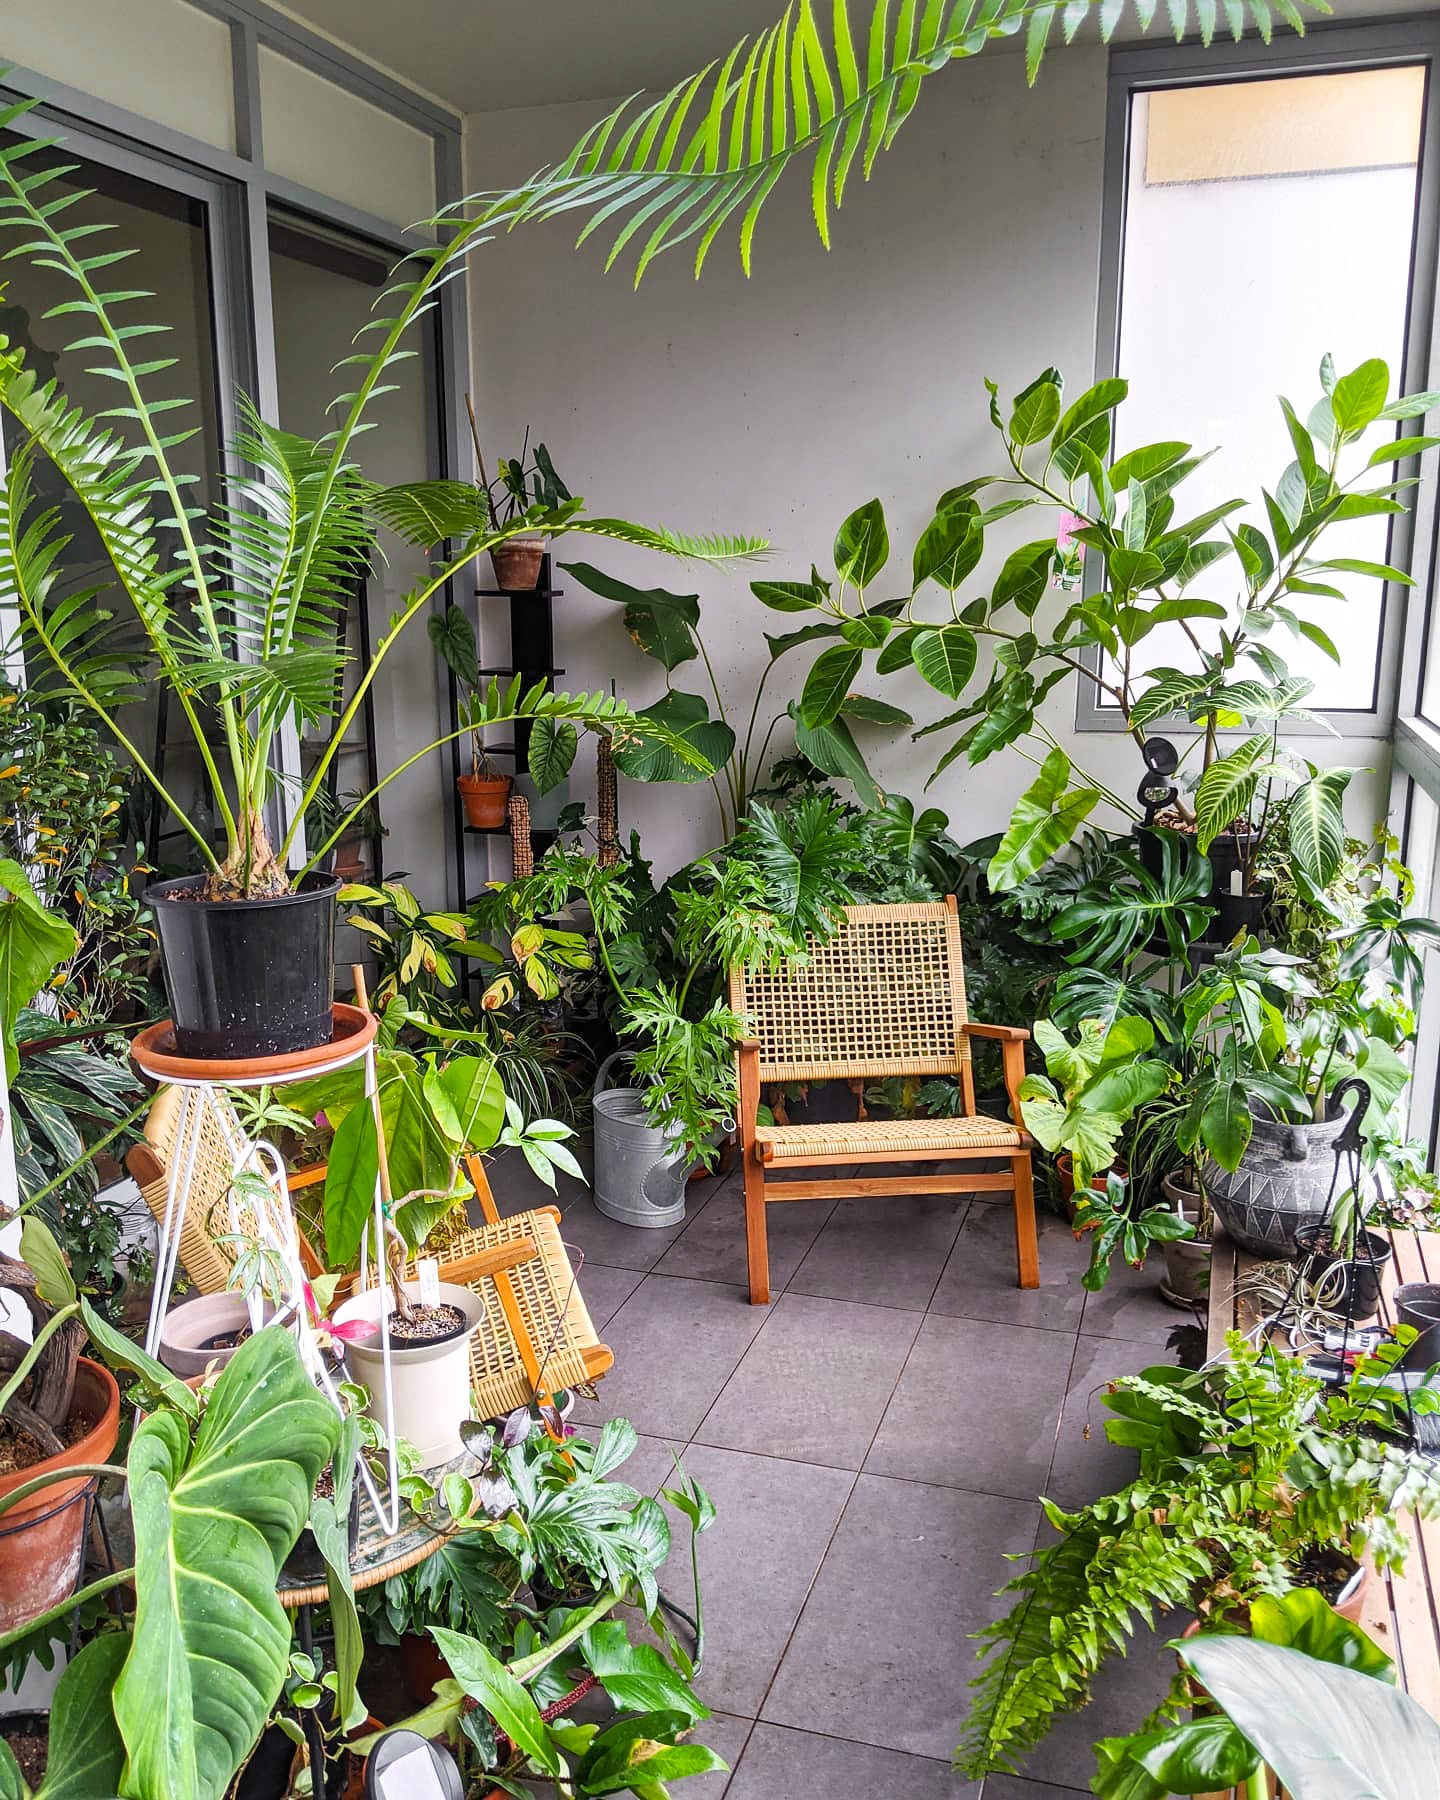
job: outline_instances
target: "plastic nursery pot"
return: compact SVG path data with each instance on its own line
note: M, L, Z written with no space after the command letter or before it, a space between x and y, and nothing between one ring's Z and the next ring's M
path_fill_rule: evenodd
M213 1365L222 1366L234 1355L240 1343L215 1341L235 1339L239 1333L249 1331L250 1317L245 1300L239 1294L226 1292L199 1296L169 1310L162 1325L158 1349L159 1360L183 1381L202 1375Z
M1378 1310L1382 1280L1391 1255L1390 1241L1378 1232L1365 1230L1362 1234L1367 1249L1362 1252L1357 1236L1356 1255L1347 1259L1332 1248L1329 1226L1313 1225L1301 1227L1296 1234L1297 1247L1304 1259L1304 1280L1313 1287L1321 1289L1324 1303L1333 1312L1349 1311L1353 1322L1371 1320Z
M1208 1238L1193 1237L1161 1243L1165 1274L1159 1285L1161 1295L1168 1303L1188 1309L1205 1302L1208 1295L1212 1247ZM1199 1194L1184 1186L1174 1175L1168 1174L1162 1179L1162 1190L1171 1207L1190 1223L1198 1228L1203 1209Z
M11 1631L57 1604L75 1589L83 1555L87 1492L93 1478L83 1477L48 1484L0 1516L0 1631ZM39 1476L61 1468L109 1461L117 1440L119 1420L119 1388L113 1375L103 1366L86 1358L78 1359L71 1414L90 1422L89 1430L62 1451L0 1478L0 1499Z
M517 536L495 545L489 550L496 587L506 592L531 592L538 584L545 548L544 540L537 536Z
M484 1302L468 1288L441 1281L438 1285L438 1301L459 1308L467 1322L454 1336L406 1345L391 1338L393 1413L387 1401L380 1334L344 1346L349 1378L367 1388L371 1397L367 1412L390 1435L409 1439L420 1452L420 1467L429 1468L459 1455L463 1448L458 1427L470 1418L469 1340L485 1317ZM335 1313L337 1323L362 1321L379 1326L382 1306L388 1310L393 1299L388 1285L370 1288L346 1301ZM412 1301L419 1299L418 1283L405 1283L405 1292Z
M277 897L214 901L200 898L206 877L192 877L151 885L144 898L153 908L178 1054L197 1058L236 1059L296 1052L328 1043L332 1035L335 899L342 882L333 874L317 872L303 878L295 892Z
M508 802L512 784L512 778L504 775L487 777L470 774L457 777L457 784L466 825L474 828L492 830L502 828L506 823Z
M1258 933L1269 898L1267 893L1253 893L1236 895L1226 892L1214 896L1216 915L1208 934L1213 942L1228 944L1240 933Z
M1419 1334L1404 1354L1401 1366L1407 1369L1427 1369L1440 1363L1440 1285L1425 1283L1397 1284L1392 1297L1398 1323L1414 1328Z

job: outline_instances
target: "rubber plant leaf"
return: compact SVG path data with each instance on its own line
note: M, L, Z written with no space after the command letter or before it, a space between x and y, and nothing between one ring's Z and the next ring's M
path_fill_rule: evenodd
M277 1573L307 1518L317 1476L334 1452L341 1424L335 1409L317 1391L288 1332L275 1328L258 1331L240 1347L220 1375L191 1446L187 1425L170 1410L150 1414L136 1429L128 1462L135 1545L137 1599L132 1646L114 1686L115 1712L128 1755L120 1792L137 1799L162 1794L182 1800L221 1800L273 1709L286 1676L292 1625L276 1596Z

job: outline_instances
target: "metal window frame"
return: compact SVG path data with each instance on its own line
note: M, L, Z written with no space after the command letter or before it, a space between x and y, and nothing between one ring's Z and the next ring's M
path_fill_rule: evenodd
M437 210L463 198L462 118L261 0L186 0L187 4L226 23L230 30L237 148L225 150L22 66L10 67L0 86L0 100L36 98L35 123L71 141L87 157L188 192L198 183L216 210L211 234L214 325L222 393L221 428L230 439L235 386L247 389L264 418L277 424L279 403L268 243L268 212L272 203L363 240L397 259L431 239L265 169L259 59L262 44L431 137ZM448 281L439 288L433 356L425 357L433 452L427 476L474 474L462 398L468 383L468 322L465 283ZM287 728L279 750L284 774L299 774L299 747L292 728ZM458 875L446 833L447 886ZM451 596L442 590L432 604L441 611ZM5 44L0 27L0 68Z
M1417 185L1403 376L1406 391L1428 388L1440 366L1440 336L1435 328L1436 274L1440 227L1440 18L1430 15L1312 29L1306 36L1231 44L1150 45L1111 51L1108 77L1095 367L1096 381L1116 375L1123 300L1124 248L1132 98L1135 92L1420 63L1427 64L1427 85ZM1324 712L1330 730L1347 739L1390 739L1401 716L1419 709L1406 703L1411 636L1423 626L1427 606L1412 603L1406 591L1389 583L1382 594L1379 644L1370 706ZM1389 561L1413 568L1416 596L1426 593L1436 528L1436 474L1433 456L1424 460L1412 510L1392 521ZM1114 708L1102 707L1091 683L1077 680L1075 727L1081 731L1118 732L1125 729ZM1164 722L1167 735L1193 735L1195 728L1179 715ZM1325 725L1295 726L1296 734L1329 734ZM1098 666L1099 652L1084 652L1086 666ZM1087 591L1099 581L1098 571L1087 575Z

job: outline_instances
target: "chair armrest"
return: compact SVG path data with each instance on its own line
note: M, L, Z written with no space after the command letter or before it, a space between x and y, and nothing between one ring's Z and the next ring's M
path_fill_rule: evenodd
M458 1286L470 1286L477 1280L515 1267L536 1257L538 1249L534 1239L526 1236L449 1261L441 1260L439 1273L440 1279Z
M1028 1028L971 1021L967 1021L963 1027L967 1035L998 1041L1002 1043L1011 1042L1022 1044L1030 1039L1031 1034Z

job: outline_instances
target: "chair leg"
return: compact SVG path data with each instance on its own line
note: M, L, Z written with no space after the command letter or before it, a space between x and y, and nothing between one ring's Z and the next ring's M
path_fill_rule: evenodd
M1035 1288L1039 1286L1038 1246L1034 1199L1031 1155L1027 1152L1012 1158L1018 1281L1020 1288Z
M744 1184L749 1291L750 1303L756 1305L767 1304L770 1300L764 1168L758 1161L752 1147L744 1162Z

